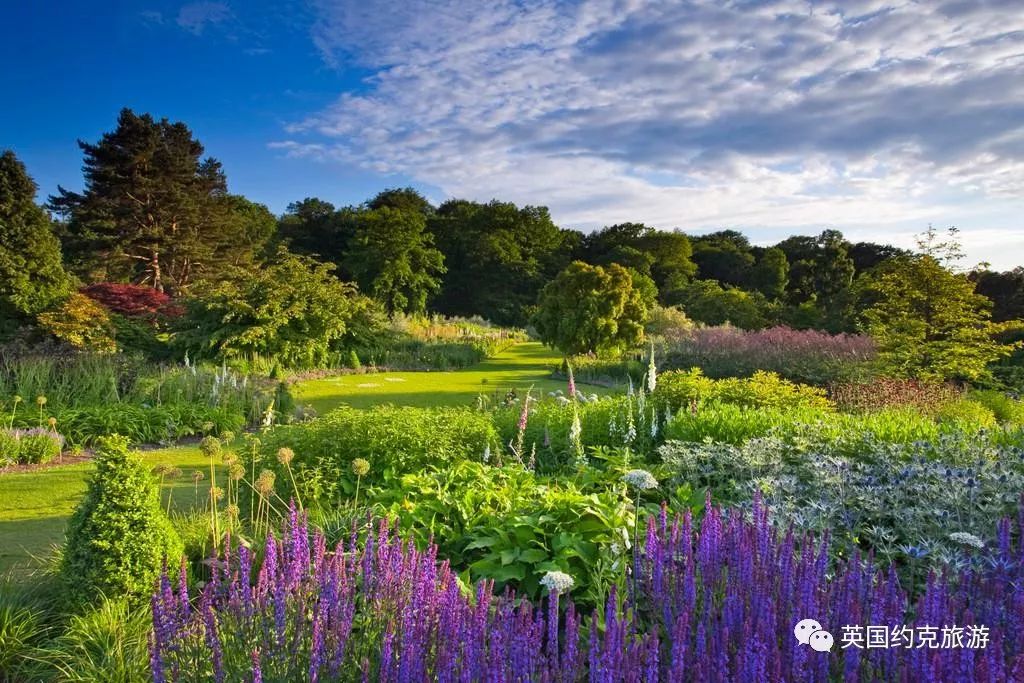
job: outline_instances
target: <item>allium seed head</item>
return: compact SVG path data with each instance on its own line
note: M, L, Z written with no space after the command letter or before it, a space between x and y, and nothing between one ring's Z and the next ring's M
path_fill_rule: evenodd
M264 495L268 494L273 490L276 477L272 471L268 470L263 470L257 479L255 486L258 492Z
M295 454L291 448L283 447L277 451L277 460L283 465L288 466L294 458Z

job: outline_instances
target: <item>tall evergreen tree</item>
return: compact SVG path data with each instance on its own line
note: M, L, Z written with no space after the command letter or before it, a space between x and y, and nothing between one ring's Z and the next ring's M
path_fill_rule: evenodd
M992 317L994 321L999 322L1024 319L1024 267L1019 266L1013 270L1004 272L995 272L987 270L976 270L969 275L970 279L977 284L977 292L985 296L993 302Z
M306 198L300 201L290 203L278 224L278 235L286 241L290 250L303 255L318 256L321 260L335 262L341 258L350 235L350 232L340 230L340 222L334 205L318 198Z
M788 294L789 302L795 306L811 303L818 313L816 325L834 332L848 330L853 324L852 316L853 294L851 287L855 270L854 262L848 253L850 245L838 230L826 230L817 236L793 236L775 245L784 252L790 265Z
M37 187L23 165L11 151L4 151L0 156L0 322L9 324L24 321L58 303L69 294L71 283L62 265L60 244L53 232L51 222L45 211L35 203Z
M724 230L708 234L691 237L693 253L692 258L697 265L698 272L701 279L715 280L724 285L743 287L748 286L749 272L755 261L751 246L745 236L735 230Z
M234 201L228 197L225 176L218 160L203 157L204 149L185 124L153 119L149 114L138 115L126 107L120 114L115 131L104 134L97 144L79 141L84 157L85 192L78 193L59 188L58 196L51 197L51 207L67 219L64 238L69 260L82 272L105 279L121 279L148 284L160 291L185 289L192 281L218 276L217 264L233 260L238 250L250 248L244 236L245 226L233 215Z

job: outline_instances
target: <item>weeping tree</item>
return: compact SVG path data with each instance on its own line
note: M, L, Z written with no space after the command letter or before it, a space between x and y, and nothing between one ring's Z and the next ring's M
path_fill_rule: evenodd
M538 308L533 320L541 340L568 355L596 352L617 352L636 345L643 339L643 327L649 315L649 308L652 303L640 285L641 280L627 269L614 263L604 267L575 261L542 289L538 301Z

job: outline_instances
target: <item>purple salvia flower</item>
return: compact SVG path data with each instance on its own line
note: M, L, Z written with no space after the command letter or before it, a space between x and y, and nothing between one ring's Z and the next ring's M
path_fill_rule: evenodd
M263 683L262 669L261 662L260 653L258 649L254 649L251 654L252 666L252 683Z
M221 641L218 632L216 614L213 605L206 607L204 612L205 624L205 634L207 647L209 648L215 681L221 683L225 680L225 674L223 666L223 653L221 647Z

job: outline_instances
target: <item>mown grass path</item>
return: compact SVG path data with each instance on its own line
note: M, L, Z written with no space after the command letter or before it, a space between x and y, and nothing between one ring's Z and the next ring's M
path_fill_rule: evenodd
M561 359L560 355L537 342L524 342L511 347L494 357L474 366L460 370L443 372L398 372L353 374L306 381L296 384L293 392L297 403L311 405L320 414L345 403L360 409L386 403L404 406L444 406L472 405L480 393L499 400L512 387L522 396L533 385L536 394L565 388L565 382L548 379L552 369ZM595 388L596 393L605 393Z
M500 398L512 387L522 396L532 385L536 393L565 388L565 383L548 379L552 367L561 357L537 342L516 344L493 358L466 369L447 372L402 372L349 375L299 382L294 388L297 403L309 403L321 414L344 403L360 408L387 403L406 406L472 405L479 394ZM61 544L67 520L86 489L86 480L93 467L89 462L57 466L27 472L0 474L0 575L13 568L22 573L34 557L45 558L53 547ZM208 488L209 464L194 444L142 451L143 458L153 467L166 463L180 468L183 474L174 480L165 480L163 500L172 495L172 511L188 511L205 498ZM198 495L191 475L198 470L206 476L198 485ZM606 393L603 389L593 388L596 393Z

